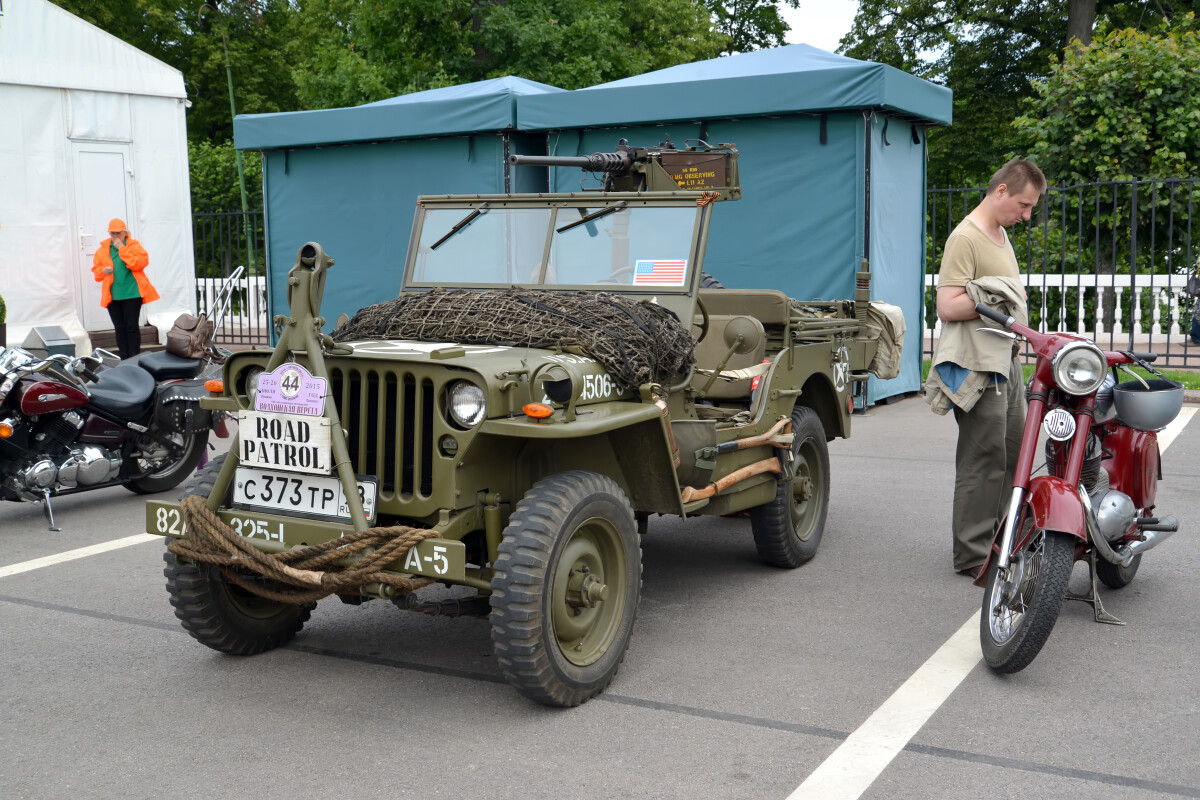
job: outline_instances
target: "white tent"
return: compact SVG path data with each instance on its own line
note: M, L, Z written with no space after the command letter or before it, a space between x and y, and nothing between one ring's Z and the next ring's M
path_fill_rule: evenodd
M7 342L20 344L34 325L57 325L68 331L81 354L92 350L88 332L113 328L107 313L100 305L100 286L91 273L92 258L111 218L120 217L151 256L147 274L162 299L144 306L142 320L159 328L161 341L177 316L196 307L185 118L186 96L182 73L45 0L0 0L0 209L0 291L7 305Z

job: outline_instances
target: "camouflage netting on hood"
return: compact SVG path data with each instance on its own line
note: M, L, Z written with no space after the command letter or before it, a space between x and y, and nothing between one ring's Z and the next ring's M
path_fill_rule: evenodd
M671 311L645 300L634 300L618 294L587 292L554 292L526 290L481 291L435 289L427 293L411 294L361 309L347 323L333 331L332 338L339 342L387 339L561 349L591 356L603 365L623 390L634 389L644 383L670 384L694 365L694 338Z

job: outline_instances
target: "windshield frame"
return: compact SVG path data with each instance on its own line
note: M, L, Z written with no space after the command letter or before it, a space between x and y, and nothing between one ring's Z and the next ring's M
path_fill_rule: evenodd
M690 296L695 292L703 266L703 258L711 206L697 204L703 195L697 192L664 192L660 193L576 193L522 197L506 195L433 196L419 198L403 274L401 291L421 291L438 288L495 290L516 287L547 291L600 291L656 297L664 295ZM584 208L590 216L611 207L615 210L634 210L638 208L688 208L696 211L687 252L689 274L683 285L587 284L544 283L558 228L581 219L577 209ZM550 211L547 233L537 274L537 282L490 283L477 281L459 282L415 280L420 258L418 253L427 211L461 210L464 217L482 206L490 213L511 209L545 209ZM470 229L469 225L454 235L461 235Z

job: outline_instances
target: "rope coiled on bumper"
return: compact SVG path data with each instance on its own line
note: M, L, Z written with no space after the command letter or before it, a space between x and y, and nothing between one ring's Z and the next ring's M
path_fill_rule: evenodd
M359 594L364 584L375 583L389 585L406 594L436 582L428 578L412 578L383 570L387 565L403 557L422 540L438 537L436 532L401 525L356 532L317 545L276 553L262 552L233 530L208 508L205 497L193 494L181 502L181 513L186 525L186 535L167 544L169 551L179 557L216 566L228 581L255 595L280 602L298 605L311 604L332 594ZM350 566L340 567L333 563L354 555L360 556ZM265 584L257 576L271 579Z

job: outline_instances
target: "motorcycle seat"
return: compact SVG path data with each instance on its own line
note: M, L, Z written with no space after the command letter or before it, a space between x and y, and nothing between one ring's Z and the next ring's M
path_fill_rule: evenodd
M144 369L131 365L120 365L100 372L98 382L88 385L88 391L93 405L121 419L136 419L144 416L152 404L156 386L155 379Z
M146 354L139 359L138 363L140 367L150 373L156 381L191 378L200 374L204 363L202 359L193 359L180 357L169 353L164 350Z

